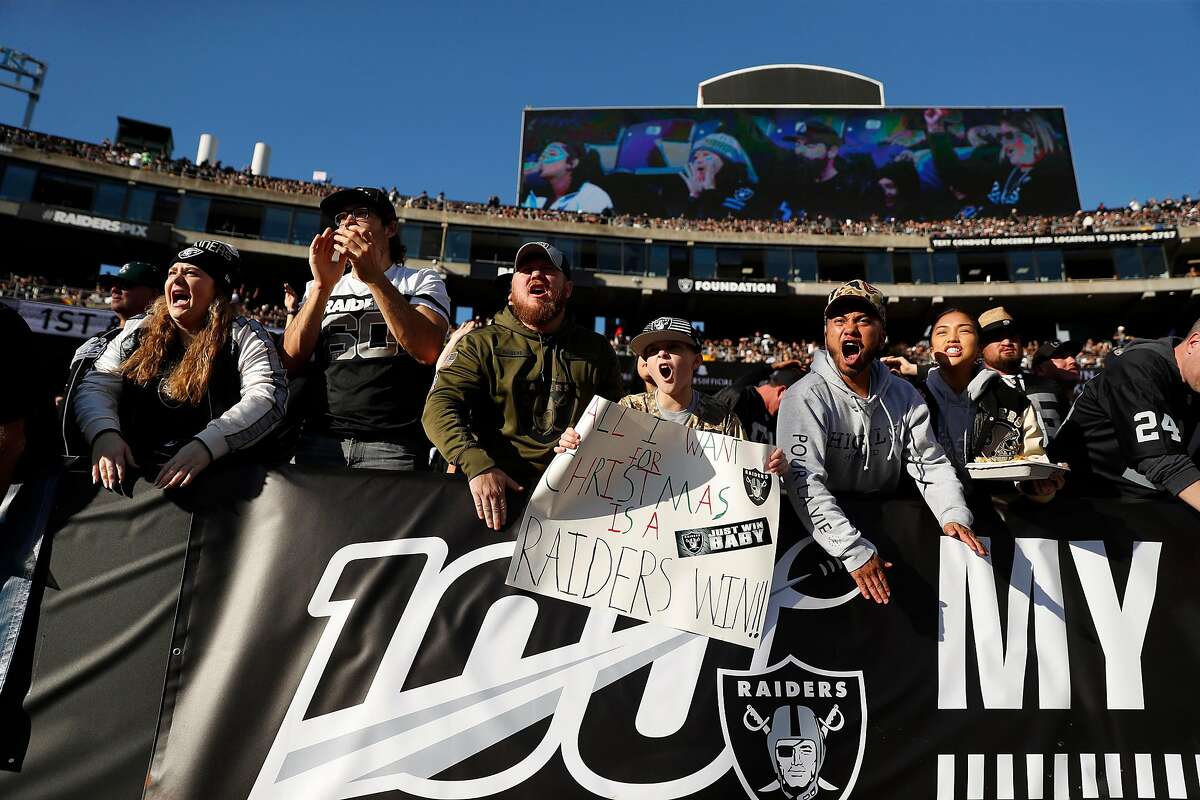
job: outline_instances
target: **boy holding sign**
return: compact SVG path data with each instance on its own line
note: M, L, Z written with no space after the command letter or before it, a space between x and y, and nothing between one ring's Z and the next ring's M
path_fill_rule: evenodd
M620 405L693 429L713 432L742 439L746 438L737 416L693 387L694 375L701 362L701 344L698 334L686 320L672 317L661 317L651 321L631 343L632 351L644 360L655 387L653 391L628 395L620 399ZM567 427L554 451L560 453L577 448L581 438L573 427ZM782 476L786 467L782 450L775 448L765 466L767 472Z

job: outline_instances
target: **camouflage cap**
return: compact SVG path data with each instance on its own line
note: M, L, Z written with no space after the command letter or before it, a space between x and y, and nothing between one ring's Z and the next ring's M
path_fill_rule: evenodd
M876 287L864 280L856 279L844 283L829 293L823 317L827 319L843 309L849 307L855 307L869 314L876 316L886 325L886 298Z

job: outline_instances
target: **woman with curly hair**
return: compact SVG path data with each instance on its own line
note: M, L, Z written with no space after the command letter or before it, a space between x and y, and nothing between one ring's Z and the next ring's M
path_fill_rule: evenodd
M91 443L93 482L115 490L124 483L131 467L139 468L161 488L186 487L211 462L233 451L243 451L263 441L283 419L288 391L285 373L276 346L260 323L236 315L230 296L241 257L235 247L220 241L199 241L179 253L168 271L163 294L143 317L132 318L98 358L94 369L80 382L74 412L86 440Z

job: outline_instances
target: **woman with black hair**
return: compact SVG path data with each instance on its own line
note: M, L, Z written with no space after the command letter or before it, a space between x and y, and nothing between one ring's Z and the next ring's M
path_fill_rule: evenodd
M609 194L589 180L597 170L586 150L574 144L555 140L545 146L538 160L538 175L546 184L554 197L540 197L530 190L522 204L527 207L556 211L569 211L585 213L601 213L612 210L613 203Z
M138 467L161 488L185 487L214 460L263 442L283 420L288 394L286 375L274 342L261 324L236 315L231 298L241 255L227 242L199 241L179 253L168 270L163 293L144 317L131 318L119 335L110 342L78 387L74 410L81 430L91 446L93 482L118 490L132 467Z
M930 344L936 363L929 371L922 387L938 441L954 465L964 487L970 488L972 484L966 466L979 459L998 460L1044 456L1046 438L1037 412L1022 392L1007 385L998 372L985 367L981 361L980 332L976 319L958 308L948 308L938 313L931 326ZM1023 493L1048 500L1062 484L1061 475L1051 479L1021 482L1016 485Z

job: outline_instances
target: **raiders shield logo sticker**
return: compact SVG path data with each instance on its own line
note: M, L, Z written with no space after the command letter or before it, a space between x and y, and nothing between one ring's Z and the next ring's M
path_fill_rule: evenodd
M765 503L770 494L771 487L773 482L771 475L756 469L747 469L743 468L743 481L747 497L756 505L761 505Z
M680 292L685 293L691 292L693 285L693 278L679 278L677 281L677 285Z
M717 696L724 738L734 755L734 769L751 800L845 800L852 796L864 755L867 718L865 685L862 671L830 671L812 667L791 656L761 672L718 669Z

